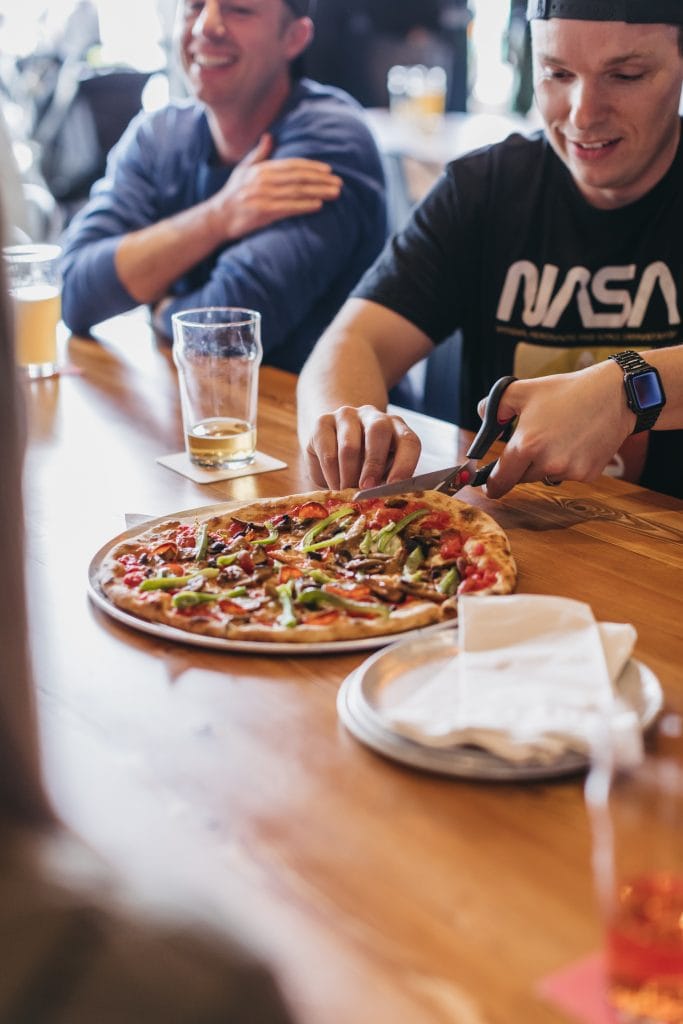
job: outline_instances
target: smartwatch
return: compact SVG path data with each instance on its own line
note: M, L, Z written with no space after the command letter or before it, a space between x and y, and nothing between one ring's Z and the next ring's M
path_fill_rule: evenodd
M658 370L647 362L636 352L631 349L608 356L619 364L624 372L624 386L627 405L636 415L636 422L633 433L638 433L653 427L666 401L666 397Z

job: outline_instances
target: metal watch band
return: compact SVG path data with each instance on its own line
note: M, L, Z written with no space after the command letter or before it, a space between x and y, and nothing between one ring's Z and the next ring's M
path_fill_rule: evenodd
M640 354L633 350L627 350L610 355L609 358L614 360L627 372L633 372L652 369L651 365L644 360Z
M635 350L625 350L625 351L612 354L608 357L617 362L624 371L625 379L626 375L656 369L648 363ZM633 410L636 414L636 423L632 434L652 429L661 411L662 405L658 405L648 410L641 411Z

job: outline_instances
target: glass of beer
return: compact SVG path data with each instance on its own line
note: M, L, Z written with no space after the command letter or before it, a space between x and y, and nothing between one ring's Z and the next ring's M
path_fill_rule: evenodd
M441 124L445 110L447 87L447 73L441 66L427 67L423 65L406 66L396 65L389 69L387 77L387 85L390 113L402 119L407 119L416 126L427 131L435 130Z
M37 243L5 247L3 252L7 268L10 293L13 299L15 322L15 352L17 364L29 379L52 377L57 371L57 327L61 314L61 281L60 266L61 250L58 245Z
M191 462L211 469L244 466L254 461L256 450L256 421L259 367L262 359L261 328L261 314L253 310L231 307L211 307L187 310L173 315L173 355L178 374L186 449Z
M665 712L649 742L651 746L643 757L622 759L606 744L595 754L585 789L592 827L594 877L604 925L606 966L606 999L618 1024L679 1024L683 1019L683 720L677 713Z

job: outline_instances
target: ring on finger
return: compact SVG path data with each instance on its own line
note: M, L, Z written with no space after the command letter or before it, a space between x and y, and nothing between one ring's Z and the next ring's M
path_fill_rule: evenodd
M553 480L550 476L546 474L543 478L543 485L550 487L555 487L559 486L564 482L561 480Z

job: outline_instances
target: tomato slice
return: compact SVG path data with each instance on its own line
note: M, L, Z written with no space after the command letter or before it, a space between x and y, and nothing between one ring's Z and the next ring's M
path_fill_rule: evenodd
M467 542L466 554L471 557L479 557L485 553L485 545L480 541L474 541L471 539Z
M149 553L152 556L156 556L162 558L167 555L169 559L178 557L178 549L176 544L171 541L167 541L158 545L150 550Z
M487 570L485 571L477 571L472 574L468 574L464 580L460 583L457 589L458 594L466 593L481 590L496 584L497 574Z
M239 566L245 573L250 574L254 572L254 563L250 553L247 551L243 551L238 554L236 561Z
M443 560L456 558L462 554L462 539L460 533L456 531L447 531L442 537L439 552Z
M295 566L283 565L280 570L279 577L279 583L285 583L293 579L301 578L303 574L302 571Z
M229 526L225 532L226 539L231 539L237 535L245 531L245 527L240 523L232 521Z
M329 513L327 508L319 502L309 501L292 509L291 515L303 519L323 519L327 517Z
M449 525L451 521L448 512L445 511L441 512L434 512L424 517L420 522L420 528L423 530L429 530L438 531L445 530Z
M372 592L366 584L358 583L350 586L345 586L342 584L327 584L323 587L325 591L350 600L362 600L371 596Z
M392 522L399 522L407 514L406 507L400 508L388 507L379 507L372 514L369 525L374 529L382 528Z
M188 526L180 526L177 530L175 535L177 543L179 547L187 547L194 546L196 542L195 535L195 531L194 527Z
M122 581L125 585L131 588L137 587L146 577L144 572L140 570L130 570L123 576Z
M244 607L231 600L226 598L218 602L218 605L221 611L227 614L244 616L246 613Z
M305 624L325 625L329 624L338 619L340 615L340 611L336 609L332 609L330 610L314 612L307 615L305 619Z
M169 575L178 576L184 576L188 571L188 563L184 564L171 562L165 564L164 568L165 568Z

